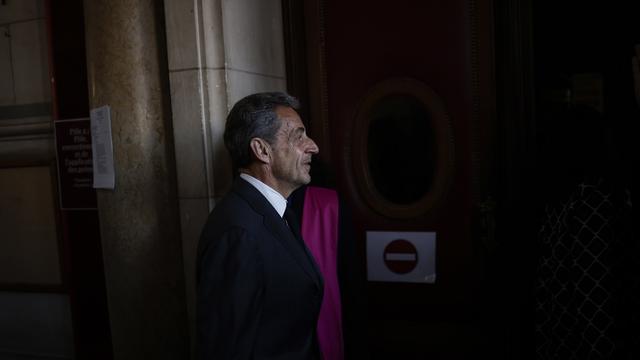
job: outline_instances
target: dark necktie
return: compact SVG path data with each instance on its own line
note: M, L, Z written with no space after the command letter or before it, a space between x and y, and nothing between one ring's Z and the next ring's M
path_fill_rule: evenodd
M297 219L295 213L291 210L289 206L287 206L284 213L283 217L285 221L289 228L297 239L300 241L302 240L301 237Z

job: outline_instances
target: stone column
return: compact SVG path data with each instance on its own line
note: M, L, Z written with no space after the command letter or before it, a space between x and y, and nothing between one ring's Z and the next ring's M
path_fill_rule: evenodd
M111 108L111 115L115 170L115 190L98 190L98 200L108 302L114 354L114 359L187 359L189 355L184 279L176 189L176 179L171 126L162 2L151 0L84 0L89 98L91 109L108 104Z
M200 233L213 206L230 188L232 176L231 167L223 141L223 134L227 113L237 100L253 92L285 90L286 84L281 0L164 0L166 19L167 47L171 92L172 113L177 167L178 192L188 308L192 338L195 333L196 263L196 252Z

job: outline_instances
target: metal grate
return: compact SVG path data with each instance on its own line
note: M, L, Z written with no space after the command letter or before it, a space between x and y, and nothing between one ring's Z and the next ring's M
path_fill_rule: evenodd
M618 229L620 214L630 213L631 203L629 199L620 204L614 203L611 193L603 189L601 182L580 184L568 201L557 206L548 206L539 236L540 252L536 285L536 350L538 359L610 359L616 351L619 337L617 305L619 301L619 281L615 275L621 259L620 245L622 232Z

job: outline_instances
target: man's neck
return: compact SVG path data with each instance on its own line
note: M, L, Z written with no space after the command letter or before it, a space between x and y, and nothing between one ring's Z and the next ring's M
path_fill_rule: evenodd
M241 172L240 177L244 180L248 182L260 192L274 208L282 218L287 206L287 199L274 189L260 180L246 173Z
M280 194L286 199L293 191L293 189L289 189L284 187L276 180L268 169L259 168L253 167L246 168L240 169L240 173L244 173L255 178L271 188Z

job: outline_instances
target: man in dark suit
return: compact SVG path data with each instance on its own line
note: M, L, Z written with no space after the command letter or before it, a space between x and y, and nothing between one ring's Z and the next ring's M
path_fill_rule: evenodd
M309 183L311 157L318 152L318 146L308 137L297 111L298 103L296 99L284 93L261 93L248 96L237 103L228 115L224 137L225 145L229 151L237 177L230 192L220 201L212 212L202 232L198 250L197 273L197 359L320 359L316 330L316 325L323 295L323 279L313 258L300 235L296 217L288 215L286 198L299 186Z

